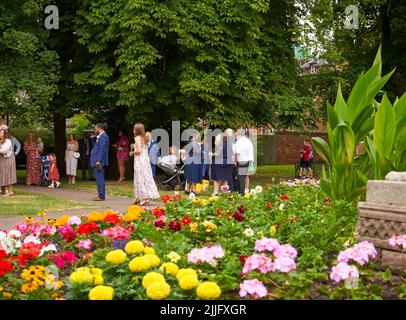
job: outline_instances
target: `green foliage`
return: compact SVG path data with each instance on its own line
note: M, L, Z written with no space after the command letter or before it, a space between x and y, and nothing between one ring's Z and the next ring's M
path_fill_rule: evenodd
M70 118L71 127L69 131L68 130L68 134L73 133L77 140L83 136L83 131L87 129L90 129L92 123L91 122L88 115L86 114L78 114Z
M406 143L403 124L406 116L405 95L396 101L396 110L392 105L385 93L379 105L374 99L377 94L387 82L392 75L394 70L381 77L382 64L381 57L381 49L379 49L372 66L366 73L361 74L351 91L347 103L343 96L339 85L336 100L334 107L327 103L329 145L322 138L313 138L315 149L330 167L328 174L324 173L321 183L321 187L326 194L333 199L339 199L356 200L360 195L364 194L367 178L382 179L391 170L402 170L406 161L405 147ZM356 157L357 146L362 142L366 146L367 156ZM374 105L378 105L376 112ZM373 171L372 176L369 171Z

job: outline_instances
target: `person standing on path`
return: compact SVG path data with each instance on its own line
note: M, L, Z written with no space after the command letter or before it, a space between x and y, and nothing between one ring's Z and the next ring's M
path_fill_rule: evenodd
M101 201L105 200L105 171L109 164L109 154L108 156L109 148L109 137L106 132L107 128L107 124L103 123L98 123L95 128L98 134L93 148L91 152L91 159L90 157L91 166L95 171L96 182L98 190L98 196L92 200L96 201Z
M75 138L73 134L69 134L69 139L67 142L67 147L65 152L66 172L67 176L68 174L68 184L75 184L76 182L76 174L77 170L78 158L79 145Z
M24 151L26 155L27 161L27 170L26 185L40 185L41 181L41 161L38 157L39 148L33 136L33 132L30 132L27 137L27 139L24 144Z
M134 130L135 142L129 156L134 156L134 194L135 200L133 204L140 205L148 205L150 199L154 199L159 198L159 193L152 175L152 172L150 162L148 155L148 141L145 132L144 124L138 123L134 125Z
M158 159L161 155L160 149L158 147L157 143L152 137L151 132L147 132L145 133L148 143L147 145L148 149L148 153L153 177L155 180L156 174Z
M5 125L1 125L0 128L0 180L1 194L4 196L13 196L12 185L17 182L16 171L16 165L15 161L14 150L12 142L8 134L8 127ZM4 188L4 193L2 192Z
M89 178L90 181L93 177L93 173L90 164L90 156L93 145L93 143L88 131L84 131L83 135L83 139L79 139L79 149L82 167L82 180L86 180L86 170L88 170Z
M122 130L123 129L119 130L119 138L116 144L113 144L112 147L116 149L116 155L119 172L119 178L118 182L121 182L125 180L125 164L128 159L129 153L129 140L126 133Z
M237 132L237 141L235 145L235 159L237 166L237 170L238 190L241 195L244 195L249 192L249 188L246 188L246 178L248 173L250 162L254 161L253 145L249 138L246 136L244 131L240 129Z

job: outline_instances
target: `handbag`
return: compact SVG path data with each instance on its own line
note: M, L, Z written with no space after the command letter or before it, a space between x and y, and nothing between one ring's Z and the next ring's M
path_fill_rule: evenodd
M80 157L80 153L79 152L75 152L74 151L73 156L75 159L79 159Z

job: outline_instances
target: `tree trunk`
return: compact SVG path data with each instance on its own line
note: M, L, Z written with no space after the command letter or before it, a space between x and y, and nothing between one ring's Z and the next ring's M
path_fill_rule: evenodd
M65 155L66 145L66 118L55 111L53 114L54 120L54 130L55 148L55 152L57 159L57 164L58 170L61 176L64 177L66 176L66 168L64 159Z

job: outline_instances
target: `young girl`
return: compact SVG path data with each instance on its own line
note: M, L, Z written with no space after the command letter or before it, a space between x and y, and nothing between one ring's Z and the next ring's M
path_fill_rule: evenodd
M41 156L41 154L44 150L44 144L41 137L37 137L37 144L39 151L37 151L37 157L40 158Z
M57 188L60 186L59 177L60 179L59 174L57 166L56 158L55 154L51 154L49 155L50 161L50 165L49 169L48 178L51 182L51 185L48 187L51 188Z

